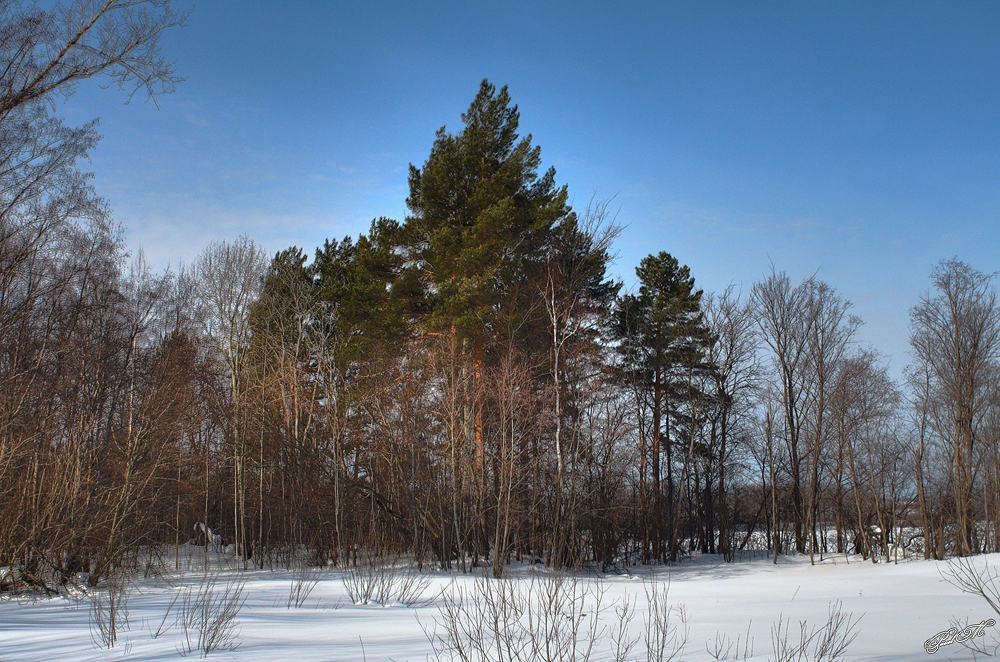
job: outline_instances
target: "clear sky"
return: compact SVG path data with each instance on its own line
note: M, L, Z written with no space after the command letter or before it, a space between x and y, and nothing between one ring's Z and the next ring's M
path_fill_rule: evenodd
M930 269L939 260L955 256L988 273L1000 268L1000 2L627 3L393 2L205 0L194 7L188 26L166 35L162 48L188 80L156 106L92 86L82 88L61 110L78 124L99 115L104 139L91 156L95 187L109 201L133 251L141 246L156 267L190 261L208 241L247 234L273 252L294 244L311 251L325 239L358 234L377 216L405 217L407 164L423 165L439 126L455 131L482 78L508 87L521 112L521 133L530 133L579 208L592 197L612 197L623 231L615 271L631 286L635 267L645 254L666 250L690 266L700 287L715 291L732 282L746 289L773 266L796 279L815 273L849 299L865 321L860 340L889 356L894 375L907 363L908 310L927 289Z

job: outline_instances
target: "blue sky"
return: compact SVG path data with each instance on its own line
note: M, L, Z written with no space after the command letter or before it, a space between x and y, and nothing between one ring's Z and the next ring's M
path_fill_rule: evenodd
M482 78L508 87L521 112L521 133L531 133L579 208L592 197L611 198L624 229L615 270L630 285L635 265L647 253L666 250L690 266L700 286L714 291L734 282L746 289L773 265L796 279L814 273L836 287L866 322L859 339L890 356L894 375L906 364L908 310L927 289L930 269L939 260L955 256L988 273L1000 269L1000 2L632 3L624 8L605 3L428 3L208 0L195 6L187 27L166 35L162 48L187 80L157 106L91 85L81 88L60 110L74 123L100 116L104 139L91 156L95 187L109 200L133 250L141 246L156 267L190 261L208 241L247 234L274 252L293 244L311 251L326 238L358 234L377 216L405 217L407 164L423 164L439 126L455 131Z

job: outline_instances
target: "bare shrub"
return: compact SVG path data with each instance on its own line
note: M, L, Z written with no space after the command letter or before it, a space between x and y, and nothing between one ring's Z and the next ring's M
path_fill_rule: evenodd
M844 614L840 600L830 604L827 622L819 628L809 629L807 621L799 621L797 635L793 637L789 619L781 617L771 628L773 662L831 662L844 659L847 649L856 638L858 634L857 626L862 617L854 618L851 612Z
M164 633L169 631L175 623L168 624L168 620L181 594L179 592L174 594L159 624L154 631L150 625L150 635L152 639L156 639Z
M129 577L123 572L113 572L107 578L105 588L90 592L91 602L89 622L92 640L97 648L113 648L118 641L118 633L123 629L128 629L129 613L128 609L129 587Z
M16 594L19 586L21 582L18 568L8 566L0 567L0 593L5 593Z
M164 549L161 545L149 545L142 548L136 552L135 566L142 568L144 578L163 578L167 570L168 563Z
M595 646L603 636L606 628L599 626L599 617L606 588L602 582L590 583L581 582L577 576L554 574L539 580L534 575L528 587L529 595L527 601L527 632L531 645L532 659L549 661L584 662L590 659Z
M319 582L322 577L322 569L318 567L302 563L293 570L293 574L289 588L289 594L286 601L286 608L299 608L303 606L308 598Z
M687 614L682 604L673 605L669 601L669 582L661 586L654 575L645 585L648 608L644 621L645 627L644 639L647 662L667 662L680 658L687 641L689 631ZM675 624L675 616L680 625Z
M436 660L454 660L464 662L516 662L531 660L550 662L586 661L590 659L596 644L601 640L606 628L599 625L598 616L605 590L602 583L593 588L574 576L552 575L543 578L533 575L528 583L507 577L496 579L477 577L471 589L457 587L443 594L440 609L440 620L435 619L434 628L425 628L425 633L433 645Z
M985 600L996 613L1000 616L1000 584L998 580L1000 573L984 557L981 569L974 557L957 557L949 560L945 568L939 572L945 580L965 593L978 596ZM956 637L955 641L976 654L987 656L1000 656L1000 638L994 630L988 639L981 639L974 637L964 638ZM950 624L959 633L966 631L969 626L969 622L953 620Z
M989 619L976 623L970 623L968 619L950 619L951 628L928 639L924 644L925 650L931 654L936 653L942 645L950 643L957 643L972 652L974 661L978 656L991 657L1000 656L1000 640L995 629L991 630L990 635L986 636L985 629L997 623L994 619Z
M632 637L629 630L629 625L634 617L635 609L634 601L626 594L621 602L615 605L615 620L610 632L611 642L611 650L614 662L627 662L632 650L638 644L640 637Z
M858 635L857 626L862 617L853 618L852 612L843 613L842 604L839 600L830 605L827 622L816 632L813 657L814 662L830 662L844 658L848 648Z
M443 594L439 608L440 620L435 619L433 628L424 630L434 649L436 660L455 660L463 662L477 662L489 660L500 662L515 662L529 657L530 645L522 625L527 606L516 583L508 578L491 580L479 576L471 590L457 587Z
M354 604L367 604L373 602L386 606L396 603L402 604L408 607L421 603L431 580L412 567L401 567L397 561L372 556L363 563L346 568L341 577L346 594Z
M729 634L716 633L715 641L706 643L706 650L711 657L718 662L729 661L750 660L753 656L753 640L749 633L752 622L748 626L745 639L739 634L734 641Z
M372 601L378 581L378 575L375 565L366 563L349 567L345 569L341 576L342 583L349 598L354 604L366 604Z
M790 639L791 635L790 619L781 616L777 622L772 625L771 632L772 648L774 657L772 658L773 662L803 662L808 659L807 655L810 638L808 634L808 626L806 621L799 621L798 640Z
M197 587L186 587L181 596L176 621L183 633L182 649L177 650L183 657L197 651L203 659L216 650L234 651L240 646L239 635L241 631L237 617L246 600L244 593L246 578L240 573L234 574L221 583L219 573L205 573Z
M636 610L635 600L627 595L620 601L606 603L607 586L601 581L584 581L575 576L556 574L541 576L533 574L528 581L519 581L508 577L497 579L478 577L470 589L458 586L444 593L433 627L424 627L438 661L481 662L496 660L503 662L539 661L550 662L586 662L608 647L615 662L635 662L643 656L649 662L666 662L680 657L688 636L687 619L683 606L669 604L668 588L653 581L646 584L647 614L644 618L644 633L636 635L630 629ZM600 614L611 611L615 616L611 624L602 623ZM640 640L645 645L638 651Z
M943 579L965 593L976 595L984 599L996 613L1000 616L1000 584L996 581L1000 575L995 567L991 567L987 559L983 559L983 566L981 570L973 557L957 557L949 560L944 569L940 571Z
M384 595L389 601L400 603L408 607L414 606L425 602L425 594L431 583L430 578L423 575L417 569L407 568L397 575L396 579L390 586L391 590ZM379 601L382 605L387 603Z

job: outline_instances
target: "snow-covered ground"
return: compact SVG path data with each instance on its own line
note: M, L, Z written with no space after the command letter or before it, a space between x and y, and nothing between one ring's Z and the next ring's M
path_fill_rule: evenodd
M684 604L690 632L681 660L712 660L705 646L723 632L735 639L750 628L756 661L772 659L771 628L782 617L789 618L796 637L800 620L819 626L825 622L831 602L841 600L844 612L862 617L846 660L973 660L973 654L958 644L946 645L930 657L922 643L958 619L976 623L997 616L982 598L965 594L942 579L939 570L945 563L919 560L877 565L840 555L811 566L807 557L780 558L777 565L762 559L726 565L714 557L701 557L670 568L655 569L660 588L669 580L669 601ZM301 607L289 606L297 575L288 571L250 571L244 589L245 602L239 612L239 647L234 651L213 651L209 660L289 660L300 662L327 660L416 662L435 658L426 632L441 622L442 591L465 590L467 595L475 595L476 577L439 572L426 575L432 579L424 594L427 603L416 606L367 604L356 605L348 598L340 570L327 570L312 576L319 580ZM136 580L128 599L128 626L113 650L96 648L92 631L90 599L86 596L4 600L0 604L0 661L101 660L176 660L186 651L183 627L177 623L180 599L167 611L175 596L196 595L200 574L193 570L160 578ZM630 626L634 637L641 637L650 570L640 568L632 575L605 576L604 608L598 618L610 627L616 622L613 606L628 595L638 608ZM534 570L522 567L511 570L518 585L527 586ZM591 659L611 659L607 634ZM1000 554L977 558L999 567ZM987 630L986 640L1000 634L995 627ZM580 585L590 591L593 578L585 578ZM221 593L227 577L224 573L216 589ZM646 658L640 644L632 656Z

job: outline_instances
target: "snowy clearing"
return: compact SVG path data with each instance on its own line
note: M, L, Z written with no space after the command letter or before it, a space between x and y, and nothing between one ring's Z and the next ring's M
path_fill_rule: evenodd
M708 649L720 634L745 638L749 626L755 660L772 660L772 626L782 618L790 619L792 638L798 638L799 621L806 620L811 627L824 625L831 603L841 600L844 612L862 618L845 660L973 660L973 653L957 643L943 646L931 657L923 648L924 642L956 621L975 623L997 616L981 597L964 594L939 575L945 563L921 560L877 565L839 555L811 567L807 557L780 558L777 565L763 559L723 565L716 557L703 557L654 572L659 588L669 587L670 605L684 604L690 634L679 660L714 660ZM279 660L420 661L436 658L426 631L443 632L442 597L460 589L467 597L476 595L476 576L427 572L422 603L408 606L384 597L388 605L351 603L341 570L305 571L258 571L245 573L244 603L237 616L236 651L219 648L208 655L211 660ZM170 660L201 657L177 619L185 596L195 596L203 575L194 570L158 578L137 580L128 594L128 624L113 650L96 648L91 626L91 600L85 596L4 600L0 605L0 659L24 661L79 660ZM594 660L613 660L611 631L619 622L614 610L627 596L637 609L628 626L628 636L638 640L643 635L651 570L643 568L630 575L581 578L578 588L592 597L599 584L605 588L598 624L604 633L590 658ZM515 566L513 587L541 586L548 572ZM236 573L223 572L215 589L220 593ZM1000 632L991 626L978 641L987 644ZM580 619L585 631L592 617L586 602ZM1000 553L976 559L1000 567ZM647 659L641 641L628 658ZM671 622L680 626L674 609ZM418 581L411 594L423 588Z

